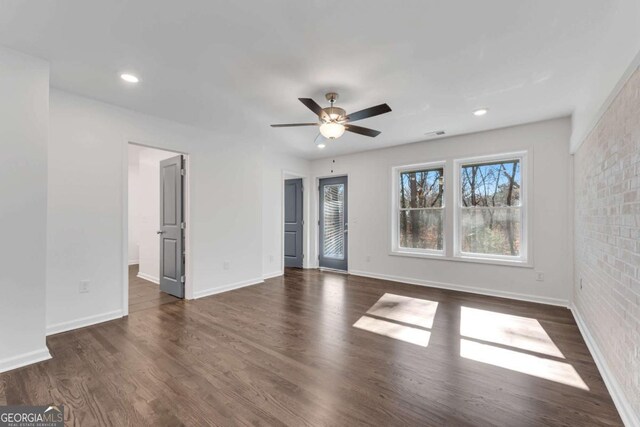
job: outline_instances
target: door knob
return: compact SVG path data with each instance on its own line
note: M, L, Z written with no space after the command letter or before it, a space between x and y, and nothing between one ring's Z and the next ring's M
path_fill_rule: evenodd
M164 232L166 231L158 230L156 233L159 235L166 233Z

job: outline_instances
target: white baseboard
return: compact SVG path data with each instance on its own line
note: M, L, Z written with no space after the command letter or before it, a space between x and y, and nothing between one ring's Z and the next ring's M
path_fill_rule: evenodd
M472 293L477 294L511 299L552 305L564 307L569 307L569 301L565 300L524 294L473 287L465 285L461 285L442 282L429 281L397 276L387 275L362 271L350 270L349 274L353 275L373 278L422 286Z
M194 299L197 299L217 294L226 292L244 287L250 286L263 283L265 281L261 278L255 278L257 279L252 279L218 287L201 290L194 292Z
M596 364L600 373L624 424L630 427L640 426L640 414L635 413L629 401L625 395L620 385L611 372L605 358L596 342L591 334L578 309L573 305L571 309L579 329Z
M274 272L263 274L263 279L266 280L272 278L278 277L283 275L284 273L284 271L276 271Z
M157 284L159 284L159 279L158 277L149 275L145 273L139 272L137 275L137 277L151 282Z
M134 265L135 265L139 264L139 260L129 260L128 263L129 266Z
M48 349L49 348L45 348L38 350L7 358L0 360L0 373L5 372L25 366L35 363L51 359L51 356Z
M47 336L80 328L104 322L116 319L123 317L123 310L117 310L72 320L47 326L46 330Z

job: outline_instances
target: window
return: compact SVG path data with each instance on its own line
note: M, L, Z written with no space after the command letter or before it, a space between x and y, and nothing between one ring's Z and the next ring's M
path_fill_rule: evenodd
M462 159L449 159L438 162L396 167L392 168L391 211L391 255L421 257L460 261L516 265L529 268L527 229L527 198L525 190L530 187L526 152L504 154ZM446 207L449 200L454 200L453 210ZM446 185L445 179L452 179L454 185Z
M396 185L393 219L393 252L408 252L432 254L443 254L444 248L444 164L415 165L411 167L395 168L393 176Z
M525 219L523 172L525 157L524 152L519 154L460 161L456 161L458 175L456 221L457 239L454 256L502 260L507 261L526 262Z

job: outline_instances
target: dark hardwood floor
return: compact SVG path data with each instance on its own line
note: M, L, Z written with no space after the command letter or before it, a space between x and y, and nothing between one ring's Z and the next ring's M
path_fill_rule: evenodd
M151 308L156 308L161 305L180 301L180 299L160 291L159 285L138 277L139 265L129 265L129 314Z
M287 270L284 277L269 279L265 283L193 301L180 301L132 313L129 317L47 338L54 359L0 375L0 404L65 404L69 425L287 425L291 426L318 425L522 426L553 425L573 426L622 425L617 412L568 309L311 270Z

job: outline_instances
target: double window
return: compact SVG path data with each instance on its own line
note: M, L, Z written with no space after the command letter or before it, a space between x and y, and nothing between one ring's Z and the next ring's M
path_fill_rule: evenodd
M526 152L502 155L393 168L392 253L420 256L435 256L449 258L522 263L527 263L526 207L525 188ZM448 167L452 168L452 185L446 182ZM451 205L454 211L449 211L447 205Z

